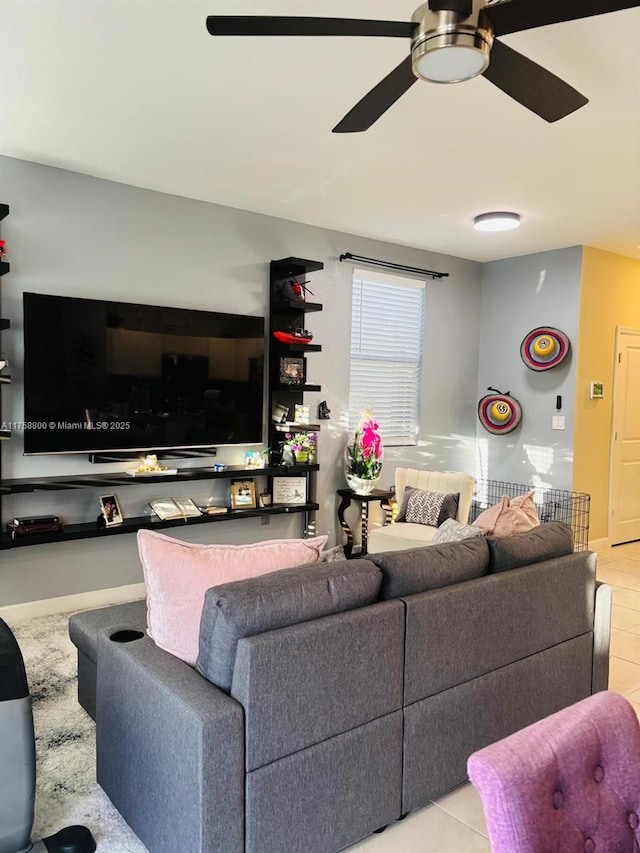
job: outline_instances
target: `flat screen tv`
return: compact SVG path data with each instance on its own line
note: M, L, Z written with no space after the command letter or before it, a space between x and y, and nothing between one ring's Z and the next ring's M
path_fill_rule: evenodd
M24 338L25 454L92 453L110 451L152 451L168 449L209 448L221 445L259 443L263 440L263 393L264 317L259 317L32 293L24 293Z

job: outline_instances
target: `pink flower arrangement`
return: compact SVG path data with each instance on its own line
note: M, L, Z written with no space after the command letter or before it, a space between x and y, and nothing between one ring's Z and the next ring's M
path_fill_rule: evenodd
M382 466L383 452L382 440L378 431L380 427L369 410L361 412L361 419L354 433L352 441L347 447L347 474L366 480L375 480L379 478Z
M293 452L302 452L315 453L316 447L316 436L314 432L300 432L296 433L285 433L285 443L292 448Z

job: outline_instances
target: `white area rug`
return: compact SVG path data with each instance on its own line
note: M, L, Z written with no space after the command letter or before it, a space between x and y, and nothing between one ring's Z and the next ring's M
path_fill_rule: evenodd
M68 636L68 613L20 622L10 626L19 643L25 663L32 700L36 743L37 781L35 819L32 837L39 840L68 825L83 824L91 830L97 842L99 853L146 853L147 849L127 826L96 782L95 745L95 724L77 702L76 651Z

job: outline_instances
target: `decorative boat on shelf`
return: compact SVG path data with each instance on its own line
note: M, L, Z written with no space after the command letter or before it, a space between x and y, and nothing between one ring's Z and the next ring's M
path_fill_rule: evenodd
M297 328L292 331L274 331L273 336L278 340L284 343L289 343L306 344L310 343L313 338L312 333L305 329Z

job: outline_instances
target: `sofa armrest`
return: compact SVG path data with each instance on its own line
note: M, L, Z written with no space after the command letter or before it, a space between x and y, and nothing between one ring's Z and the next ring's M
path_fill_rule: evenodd
M612 588L607 584L596 581L594 619L593 661L592 678L592 693L608 689L611 622Z
M241 853L244 849L244 746L243 713L239 704L180 660L160 649L147 637L124 643L111 641L108 630L98 636L98 663L96 717L97 733L97 780L137 835L155 853L174 853L178 850L187 850L191 853Z

